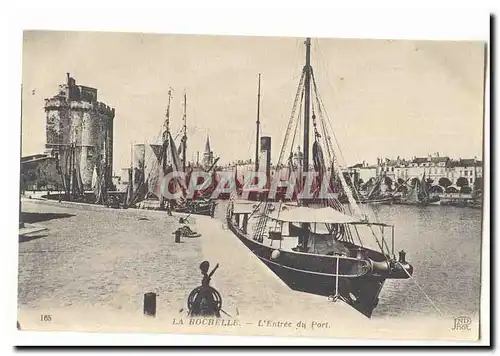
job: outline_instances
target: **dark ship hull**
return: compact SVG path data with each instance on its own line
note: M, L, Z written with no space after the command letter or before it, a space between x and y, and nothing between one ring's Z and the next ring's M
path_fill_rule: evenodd
M387 262L385 256L379 252L354 245L346 244L353 252L352 257L342 256L318 255L277 249L254 240L250 235L245 233L233 223L229 215L227 221L229 228L248 249L253 253L287 285L293 290L330 297L334 297L336 291L342 300L367 317L370 318L379 301L379 295L387 278L405 279L414 272L412 266L404 262L391 264ZM339 276L337 279L337 265Z
M359 204L377 204L392 205L394 201L395 200L391 197L384 197L382 198L375 198L365 199L367 198L360 199L356 199L356 202Z
M410 205L423 206L436 205L440 205L440 198L438 197L429 197L431 198L424 199L417 201L410 201L402 199L396 202L397 204L402 205Z

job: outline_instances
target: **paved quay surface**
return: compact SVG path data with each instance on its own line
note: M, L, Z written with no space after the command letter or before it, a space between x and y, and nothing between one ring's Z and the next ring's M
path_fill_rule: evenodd
M183 332L230 334L297 335L350 337L364 335L368 331L382 335L390 325L381 320L375 321L367 319L345 304L328 302L327 298L293 291L284 284L224 226L224 202L218 208L216 217L190 216L190 228L203 234L197 238L183 238L180 244L175 243L173 232L179 225L178 220L182 213L170 217L163 212L130 209L120 210L82 204L22 199L22 221L48 228L39 236L19 240L19 275L18 298L19 320L23 329L47 330ZM210 284L222 294L225 319L236 321L236 326L214 328L174 325L174 318L188 323L186 301L191 290L201 284L199 263L207 259L213 268L217 262L220 266ZM153 319L142 316L144 292L157 292L157 317ZM268 322L291 322L293 327L263 326ZM396 327L391 337L407 336L408 332ZM437 336L426 323L423 329L429 336ZM40 321L42 314L51 315L51 322ZM297 321L304 321L306 329L296 328ZM409 321L416 333L418 327Z

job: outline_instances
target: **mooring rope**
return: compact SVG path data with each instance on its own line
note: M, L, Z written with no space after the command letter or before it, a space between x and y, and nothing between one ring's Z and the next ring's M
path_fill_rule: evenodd
M418 288L424 295L440 316L444 316L444 314L442 312L423 289L416 281L413 277L404 267L401 262L398 261L397 263L402 267L405 272Z

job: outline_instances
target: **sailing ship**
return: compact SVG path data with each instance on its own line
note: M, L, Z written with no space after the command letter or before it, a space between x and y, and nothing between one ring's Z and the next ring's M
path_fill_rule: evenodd
M312 189L316 197L322 180L328 172L336 172L336 180L340 181L342 190L347 196L347 204L343 204L333 195L327 199L304 199L302 194L294 194L294 202L271 202L269 198L257 204L252 202L236 202L234 195L228 206L226 216L228 227L240 241L292 289L325 296L332 296L334 300L342 300L367 317L371 316L378 303L380 293L387 279L406 279L412 277L413 267L406 260L406 253L401 251L396 259L394 229L392 225L371 220L362 212L353 195L358 193L348 187L341 168L333 166L338 165L331 141L331 130L324 114L324 106L319 96L310 59L310 39L305 40L306 61L298 87L277 166L289 171L309 172L309 134L311 117L314 134L314 141L312 147L314 172L318 173L318 180ZM295 168L289 158L286 164L282 163L291 137L290 154L295 140L303 107L303 132L303 163ZM363 240L364 232L374 239L373 248ZM331 164L326 164L322 146L326 147L326 157ZM304 181L299 178L297 186L304 187ZM315 100L311 100L311 90L315 95Z
M386 174L381 174L376 178L374 183L371 188L365 196L361 194L355 194L355 199L358 204L392 204L394 200L394 196L390 193L386 184ZM355 187L350 189L357 189Z
M428 184L425 178L425 171L422 178L422 179L415 178L412 180L413 182L406 194L402 195L400 199L394 203L405 205L417 205L421 206L436 205L440 205L440 199L438 195L430 195L430 184Z
M137 167L138 171L136 182L137 188L134 193L131 179L129 179L125 205L131 207L136 207L149 209L173 211L190 214L213 215L215 208L216 202L209 198L198 195L188 196L187 191L193 170L188 168L186 160L187 142L187 127L186 122L187 100L184 94L183 136L178 148L170 131L170 108L173 91L169 90L168 95L168 102L165 120L161 130L162 144L156 149L152 149L152 157L148 157L148 164L142 167ZM182 172L183 175L174 176L169 181L167 186L163 185L166 176L174 172Z

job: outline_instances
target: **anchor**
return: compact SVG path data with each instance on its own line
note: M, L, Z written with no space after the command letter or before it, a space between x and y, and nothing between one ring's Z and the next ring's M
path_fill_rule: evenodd
M192 290L188 297L187 304L189 317L194 317L198 316L207 317L220 317L220 312L222 309L222 298L220 294L217 290L210 286L210 282L211 278L220 265L218 263L213 270L208 274L208 271L210 267L210 263L207 261L203 261L199 267L203 276L202 281L200 286Z

